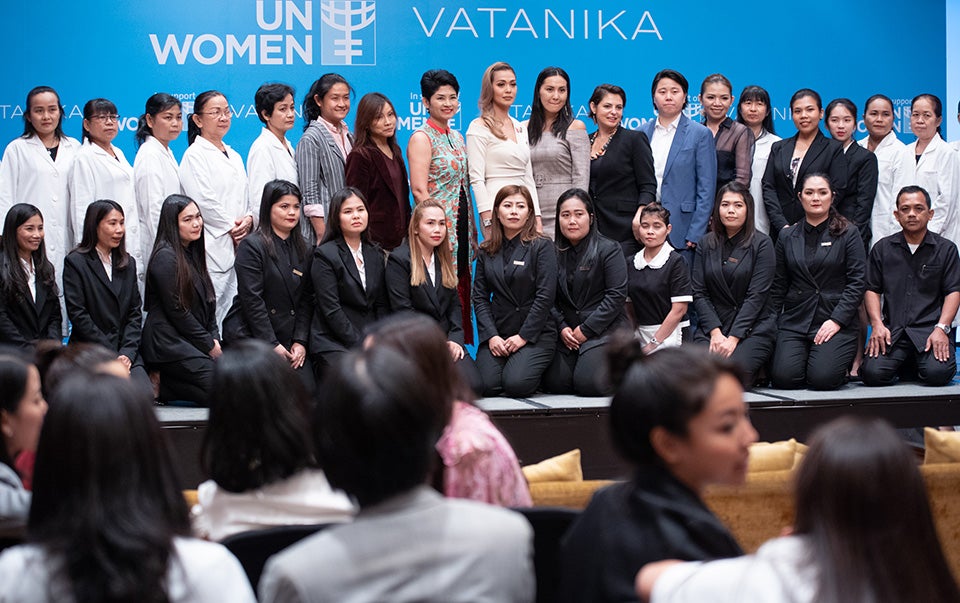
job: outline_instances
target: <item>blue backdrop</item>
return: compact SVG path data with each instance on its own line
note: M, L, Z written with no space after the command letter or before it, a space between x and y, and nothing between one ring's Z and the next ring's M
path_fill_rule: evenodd
M586 101L594 85L605 81L623 86L628 94L624 125L634 128L653 115L649 92L653 73L666 66L682 71L692 83L690 115L699 112L695 99L702 77L720 71L733 81L736 93L747 84L763 84L772 94L778 134L793 134L787 104L791 93L802 86L817 89L826 100L846 95L860 106L869 95L881 91L896 100L896 127L905 141L913 140L908 128L909 98L922 91L943 96L947 88L947 28L960 40L960 0L915 0L907 6L895 0L808 1L801 5L753 0L724 4L668 1L550 0L433 2L429 1L227 0L136 2L54 0L41 10L31 2L7 3L0 25L0 52L7 57L0 97L0 141L4 143L21 133L24 94L36 84L52 85L60 92L69 116L64 125L69 135L80 137L82 103L95 96L108 97L118 105L122 118L117 143L132 161L135 150L132 132L147 96L161 90L181 97L188 111L196 94L211 87L226 93L236 117L226 141L244 155L261 128L252 106L255 89L264 81L283 81L296 87L299 102L312 81L329 70L344 74L358 94L378 90L392 98L400 118L401 144L424 119L419 100L419 76L425 69L443 67L460 79L462 110L455 126L462 128L477 114L476 101L483 68L499 59L514 65L520 86L516 116L525 117L537 72L546 65L560 65L571 74L574 106L586 121ZM955 128L956 97L946 99L945 121ZM187 144L185 134L173 146L178 158ZM299 123L289 137L295 142L301 130Z

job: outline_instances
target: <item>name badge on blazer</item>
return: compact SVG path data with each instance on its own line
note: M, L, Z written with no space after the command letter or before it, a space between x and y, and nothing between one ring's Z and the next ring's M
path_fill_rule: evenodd
M513 265L518 266L524 266L525 264L525 262L520 260L514 260L513 263Z
M832 241L823 241L825 242L821 242L820 245L822 247L828 247L832 246Z
M292 271L295 276L302 277L303 275L302 271L295 269L292 270Z
M727 262L735 264L739 262L739 261L737 258L733 257L728 257Z

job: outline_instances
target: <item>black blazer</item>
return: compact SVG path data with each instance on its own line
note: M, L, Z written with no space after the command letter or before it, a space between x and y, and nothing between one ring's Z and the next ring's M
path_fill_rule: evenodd
M797 140L797 135L773 143L762 182L763 190L763 200L770 222L770 236L775 242L783 227L800 221L806 217L798 197L804 177L811 173L823 173L827 174L836 193L833 203L839 208L844 205L847 185L847 168L841 144L835 140L826 138L819 130L799 166L796 187L792 182L790 176L790 166Z
M449 340L464 345L464 337L462 323L462 308L457 289L444 287L441 281L441 262L438 254L434 253L434 270L438 282L436 286L426 284L415 286L410 285L411 265L409 241L405 241L391 253L387 259L386 272L386 283L391 311L396 312L411 310L428 315L437 321Z
M752 335L775 335L776 325L770 292L776 271L776 258L774 245L767 235L756 230L749 245L735 247L730 257L724 257L723 242L713 233L706 234L696 248L692 282L695 309L699 317L699 328L694 336L696 341L710 341L710 331L718 327L725 336L735 336L741 340ZM723 273L723 264L728 261L736 263L729 283Z
M657 184L652 152L647 136L642 132L620 127L603 155L591 161L590 193L595 205L599 233L619 242L633 239L631 222L639 207L656 200Z
M99 344L128 358L133 362L137 360L140 346L142 319L142 304L139 292L135 259L130 255L126 268L121 270L114 267L112 281L108 277L96 250L85 253L73 250L64 260L63 281L65 303L68 317L72 325L70 342L86 342Z
M474 303L480 342L484 342L497 335L505 338L517 334L529 343L556 341L558 335L552 313L555 301L557 281L557 261L553 242L543 236L525 243L519 241L511 257L505 257L502 247L494 256L482 250L478 253L472 299Z
M60 303L54 287L37 280L35 300L25 299L10 300L4 295L0 294L0 343L7 344L28 349L39 340L48 339L60 340L62 336L62 319ZM19 264L12 269L21 269ZM0 261L8 262L4 259Z
M626 260L619 244L597 233L593 234L597 249L596 263L577 269L572 276L572 286L568 285L568 275L564 261L565 250L558 251L558 282L554 315L559 330L580 326L583 333L590 340L584 344L588 350L593 342L602 343L602 338L623 327L629 328L629 322L624 311L624 305L627 294L627 273ZM579 245L590 245L590 240L584 240Z
M870 225L873 206L877 190L879 173L877 156L854 141L844 154L847 166L847 180L846 195L841 203L837 205L837 210L843 215L856 224L865 243L869 241L871 234Z
M362 250L366 279L366 289L362 286L355 259L343 238L329 241L315 249L311 267L311 277L315 300L309 348L311 353L345 351L361 341L365 327L388 313L388 304L385 279L385 259L383 250L374 243L362 243Z
M169 247L162 247L153 253L147 268L145 304L146 317L141 338L141 352L147 364L174 362L191 358L208 357L215 341L220 339L216 317L216 301L205 302L204 288L199 273L191 266L193 293L189 308L182 305L176 285L176 258L174 250Z
M777 269L771 293L774 310L779 314L778 325L780 329L808 335L814 334L827 319L835 320L842 328L857 328L857 312L864 296L866 254L859 231L851 223L841 235L834 237L827 230L812 257L808 257L805 248L804 231L805 219L785 230L776 244Z
M313 300L308 294L310 288L302 286L309 281L309 269L312 250L308 248L299 262L291 263L289 257L281 247L279 237L274 237L277 258L273 260L267 252L266 245L260 233L256 232L242 240L238 248L234 265L237 276L238 292L223 322L223 339L228 343L248 338L256 338L275 346L280 344L289 349L294 342L308 345L313 308Z

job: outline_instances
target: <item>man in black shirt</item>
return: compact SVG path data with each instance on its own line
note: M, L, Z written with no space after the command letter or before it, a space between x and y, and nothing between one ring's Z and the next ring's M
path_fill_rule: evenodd
M927 225L933 215L929 193L921 187L907 186L899 192L894 216L902 227L902 232L881 239L871 250L867 266L865 303L872 329L860 375L865 384L878 386L894 384L900 376L912 374L929 385L945 385L951 381L956 371L954 339L951 325L960 306L960 261L956 245L951 241L927 230Z

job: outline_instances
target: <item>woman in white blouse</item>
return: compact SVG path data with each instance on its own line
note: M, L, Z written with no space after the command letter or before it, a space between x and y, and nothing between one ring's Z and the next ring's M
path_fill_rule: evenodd
M498 62L489 66L483 74L479 104L481 116L470 123L466 136L470 179L477 207L481 220L484 237L489 236L494 199L499 189L508 184L525 186L531 193L536 217L537 231L542 232L541 214L532 168L526 128L509 114L516 96L517 86L515 73L512 67L504 62Z
M140 116L135 137L139 147L133 165L134 185L140 222L140 232L144 258L148 259L155 240L160 211L164 200L171 194L182 194L178 162L169 146L182 132L182 112L181 103L177 98L165 93L155 93L147 99L144 114Z
M775 134L770 98L768 92L760 86L752 85L743 88L737 108L737 121L749 127L753 133L755 138L750 191L754 199L762 200L762 179L773 143L782 139ZM769 221L763 202L757 202L755 209L755 223L757 230L769 235Z
M253 229L253 211L249 203L246 172L241 156L222 141L231 126L231 109L225 96L217 91L211 90L199 94L194 103L194 112L190 115L188 134L190 145L185 152L180 167L180 175L184 193L196 202L202 212L206 239L207 266L216 295L217 305L217 325L221 324L237 291L236 275L234 271L235 250L240 241Z
M900 232L901 227L894 217L896 197L908 173L913 173L913 165L905 160L904 143L900 141L893 130L894 116L893 102L886 95L876 94L867 99L863 115L864 124L869 135L860 140L859 144L875 154L878 162L878 184L871 217L872 244L884 237Z
M116 105L107 99L95 98L86 103L83 110L83 144L76 157L68 178L72 230L75 240L80 240L87 208L95 200L113 200L122 206L126 220L126 242L128 251L136 260L139 282L142 290L146 262L140 234L140 223L135 191L133 169L120 149L111 143L118 133L119 116Z
M249 187L249 206L254 215L258 215L265 184L273 180L283 180L298 185L298 174L293 145L286 139L286 134L293 128L296 118L296 106L294 100L294 89L286 84L278 83L269 83L259 87L255 95L255 106L258 117L265 126L249 150L246 164Z

